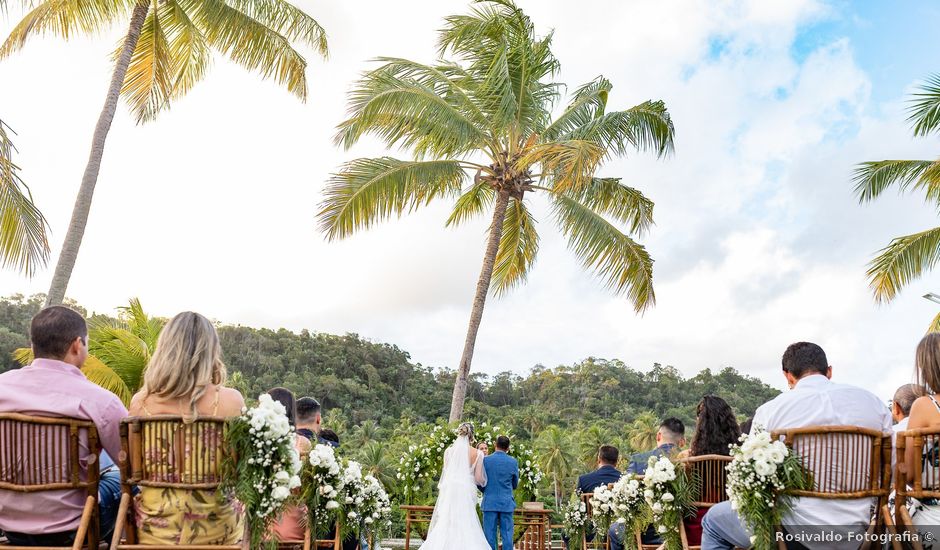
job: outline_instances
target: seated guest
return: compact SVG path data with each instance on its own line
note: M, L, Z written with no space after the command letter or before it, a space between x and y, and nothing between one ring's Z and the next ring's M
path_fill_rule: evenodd
M739 426L732 408L720 397L708 395L703 398L698 405L696 431L693 437L690 449L677 455L678 459L696 456L713 455L730 456L730 446L737 443L740 435ZM709 508L699 507L695 517L684 519L689 546L699 546L701 541L701 520Z
M303 436L312 442L323 443L319 437L322 425L322 409L320 403L312 397L303 397L297 400L296 405L297 414L296 421L296 430L298 434Z
M685 427L681 420L674 418L667 418L662 422L656 435L657 448L647 452L632 455L627 468L627 472L641 475L645 473L649 460L653 456L669 456L674 454L685 442L684 434Z
M813 343L799 342L788 347L782 357L782 370L791 391L783 393L757 409L753 422L754 427L771 431L812 426L847 425L890 432L891 419L886 407L878 397L863 389L830 381L832 370L821 347ZM835 526L842 535L844 543L804 541L804 545L812 550L826 548L857 548L859 543L846 535L846 528L859 535L869 526L872 499L829 500L816 498L803 497L793 499L791 511L783 519L783 528L791 532L811 526ZM725 501L712 507L702 520L702 550L751 548L750 534L729 502ZM834 442L831 446L831 460L850 468L854 457L845 456L847 449ZM807 530L804 535L815 536L819 530Z
M327 444L337 449L340 445L340 439L338 435L335 431L325 428L321 430L319 435L321 443Z
M298 505L291 505L283 513L271 526L271 532L278 541L295 541L304 539L306 515L306 508ZM282 404L285 408L288 420L291 426L296 428L296 407L294 394L285 388L275 388L267 392L272 398ZM295 448L302 458L309 454L312 447L310 440L303 436L295 433L294 440Z
M42 310L30 321L30 340L34 359L30 365L0 374L0 412L20 413L40 416L73 418L91 421L96 426L101 444L105 451L94 466L103 470L99 488L100 532L103 540L107 540L116 518L116 503L120 497L120 475L106 455L117 456L121 450L119 427L128 410L114 394L87 380L80 369L87 357L88 332L86 322L79 313L62 306L52 306ZM0 490L0 528L13 546L68 546L73 544L87 496L85 490L68 490L21 493ZM83 437L80 446L80 461L86 466L93 452L88 447L87 437Z
M892 400L891 411L892 417L894 421L892 437L892 476L896 462L896 457L894 453L894 443L898 432L907 430L912 407L916 399L924 395L924 392L922 388L913 384L904 384L897 389Z
M577 489L580 494L592 493L599 487L615 483L620 479L622 474L616 467L619 460L619 451L616 447L608 445L604 445L599 448L597 459L597 470L579 476ZM587 542L593 541L595 534L593 529L588 525L585 535Z
M235 389L224 387L227 372L222 361L219 337L212 323L203 316L192 312L184 312L173 317L162 330L145 374L142 389L133 397L129 413L135 416L168 415L182 415L185 420L194 420L200 416L236 417L245 405L242 395ZM140 544L230 545L239 543L243 533L242 521L234 500L225 495L216 495L214 491L169 489L154 487L141 487L135 503ZM193 448L187 447L184 464L167 464L168 468L191 470L197 466L196 462L203 449L204 441L197 441ZM150 469L160 468L162 462L173 459L157 453L143 457ZM165 440L161 445L172 446L174 442Z
M916 349L915 364L918 387L929 388L930 392L921 392L912 405L907 420L907 429L936 428L940 423L940 395L932 388L940 388L940 333L933 332L923 337ZM910 474L913 470L915 461L923 454L922 481L923 488L929 490L939 490L937 481L940 477L940 449L935 442L926 444L924 449L914 449L912 438L907 438L906 456L898 460L903 460L902 469L909 485L913 484ZM912 518L913 524L924 534L931 537L925 540L937 541L940 522L940 500L933 498L921 499Z

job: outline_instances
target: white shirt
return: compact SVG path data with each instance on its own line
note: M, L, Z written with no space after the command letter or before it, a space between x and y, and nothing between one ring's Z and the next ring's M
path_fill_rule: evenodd
M810 375L799 380L793 389L780 395L757 409L752 425L771 431L812 426L835 425L848 425L880 430L886 434L891 432L892 420L887 406L874 394L858 387L835 383L822 375ZM872 498L832 500L805 497L794 499L791 511L784 519L784 525L812 525L857 526L862 529L867 528L871 515ZM815 544L804 542L808 548L832 548L834 543Z

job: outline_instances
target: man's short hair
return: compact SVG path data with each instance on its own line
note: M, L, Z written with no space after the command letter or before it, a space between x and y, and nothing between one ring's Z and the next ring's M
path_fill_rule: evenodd
M677 442L684 437L685 431L685 427L682 421L674 417L670 417L665 419L664 419L660 425L660 429L664 432L664 436L673 441Z
M606 445L600 446L598 455L600 460L606 464L616 466L619 460L619 451L617 447Z
M819 345L808 342L797 342L789 346L784 353L782 357L782 370L789 373L798 379L809 374L826 374L829 366L825 352Z
M496 438L495 447L500 450L508 451L510 447L510 440L506 435L501 435Z
M60 306L51 306L43 309L32 318L29 334L34 357L38 358L61 359L65 357L72 343L78 338L87 339L88 330L85 319L78 313L68 307Z
M296 401L296 405L297 423L302 424L307 424L314 421L317 414L321 412L321 405L317 400L311 397L302 397Z
M914 384L904 384L897 389L893 397L893 403L897 404L905 416L909 416L911 408L915 400L919 397L925 395L923 388Z

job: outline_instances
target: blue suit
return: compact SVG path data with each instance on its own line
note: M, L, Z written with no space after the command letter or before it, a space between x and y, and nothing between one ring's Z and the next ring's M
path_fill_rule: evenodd
M647 452L632 455L626 471L632 473L639 475L644 475L648 466L649 459L653 456L671 456L676 450L676 445L670 443L666 443L661 445L657 448Z
M611 465L605 465L592 472L579 476L578 481L578 491L583 494L592 492L599 487L607 485L611 483L616 483L622 476L621 472ZM592 527L588 524L585 535L588 543L594 540L595 533Z
M484 533L492 550L497 550L497 528L501 534L503 550L512 550L513 542L515 501L513 492L517 488L519 479L518 461L504 452L498 450L493 454L484 458L483 466L487 477L487 484L483 492L482 504Z

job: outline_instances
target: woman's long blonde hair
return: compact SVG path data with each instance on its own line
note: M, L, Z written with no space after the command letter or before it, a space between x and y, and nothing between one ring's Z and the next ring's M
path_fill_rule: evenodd
M916 350L915 359L917 384L934 393L940 392L940 333L932 332L924 336L919 343Z
M143 396L154 395L165 398L188 399L193 418L198 415L196 405L200 398L205 395L210 384L222 385L226 379L226 369L221 359L221 346L218 334L211 322L200 314L186 311L178 314L169 321L160 333L155 351L150 360L144 377Z

